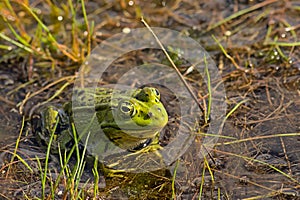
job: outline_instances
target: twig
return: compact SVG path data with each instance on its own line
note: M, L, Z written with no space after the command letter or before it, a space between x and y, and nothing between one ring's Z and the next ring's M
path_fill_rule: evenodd
M237 69L244 71L246 71L244 68L239 66L236 62L233 57L228 54L222 45L216 38L213 34L212 37L214 40L218 45L223 53L233 64Z
M154 32L144 19L142 16L141 20L142 22L151 33L162 50L166 56L168 60L171 64L173 68L174 68L180 79L183 83L187 89L188 91L192 96L194 100L197 104L204 115L206 115L206 114L203 108L199 102L196 96L192 91L189 85L184 78L180 72L171 58L161 42L160 41L156 34Z

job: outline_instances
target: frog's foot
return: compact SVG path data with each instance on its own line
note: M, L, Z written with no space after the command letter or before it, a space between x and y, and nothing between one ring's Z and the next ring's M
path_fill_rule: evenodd
M136 151L131 151L130 149L130 152L132 152L124 157L136 156L134 155L142 156L143 154L152 153L152 152L159 156L160 158L161 156L158 150L160 150L164 147L162 147L158 144L150 144L150 145Z
M115 163L111 164L108 166L104 166L102 163L101 167L103 172L106 178L107 177L112 178L116 177L120 178L124 178L124 173L127 171L123 170L113 169L113 166L117 165L119 163Z
M165 166L161 152L163 148L159 143L159 139L158 136L152 139L148 139L141 148L135 151L129 150L124 154L120 156L110 159L110 163L105 165L104 170L107 177L124 177L124 173L135 173L138 171L142 172L146 172L151 171L152 165L154 169L156 169L161 166Z

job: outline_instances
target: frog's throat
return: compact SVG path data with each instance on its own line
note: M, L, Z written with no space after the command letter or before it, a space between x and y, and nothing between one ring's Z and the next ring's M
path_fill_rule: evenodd
M121 131L116 131L118 132L113 133L110 131L105 131L104 129L104 131L106 135L109 139L112 142L117 146L125 150L132 151L137 151L147 146L152 143L152 138L140 138L131 136ZM157 136L159 134L158 132L153 134L153 138Z
M125 134L125 138L129 136L130 137L136 138L140 140L143 139L147 139L155 137L156 134L157 136L157 132L161 130L164 127L151 127L149 126L146 128L142 126L139 127L138 125L133 128L131 128L127 126L125 126L121 128L117 125L113 123L108 123L110 124L102 124L101 127L104 132L110 134L117 133L116 136L117 138L119 135L120 134Z

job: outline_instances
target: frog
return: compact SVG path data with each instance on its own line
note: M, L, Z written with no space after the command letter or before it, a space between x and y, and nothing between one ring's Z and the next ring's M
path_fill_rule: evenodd
M121 156L114 156L115 161L108 163L103 162L104 168L111 168L122 163L122 156L127 158L145 153L153 152L157 153L157 150L162 148L159 144L160 131L165 127L168 122L168 114L161 100L161 96L159 90L153 87L146 87L135 89L116 89L110 88L98 87L96 88L78 88L73 90L73 101L65 103L61 108L51 105L42 108L32 117L33 131L36 136L38 143L42 146L46 146L51 145L51 152L58 153L58 147L62 150L67 150L71 148L74 143L74 131L78 139L80 144L84 146L89 136L90 142L87 142L87 151L93 156L101 157L105 154L113 155L123 153ZM53 135L53 143L49 143L52 133ZM124 159L123 162L131 162ZM133 166L130 170L136 170Z

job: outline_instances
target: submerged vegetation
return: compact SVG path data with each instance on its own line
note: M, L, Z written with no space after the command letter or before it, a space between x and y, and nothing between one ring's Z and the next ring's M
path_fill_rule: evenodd
M0 199L187 199L298 199L300 195L300 154L299 150L300 142L300 58L299 43L300 27L299 21L300 5L297 0L235 1L129 1L125 0L113 1L34 1L5 0L0 2L0 113L2 121L0 125L1 146L0 151ZM195 96L204 112L200 128L194 127L188 130L196 130L195 144L201 144L201 137L219 138L213 149L205 149L209 154L202 159L191 149L169 168L146 173L124 173L111 177L106 177L103 172L101 162L89 157L86 148L81 149L74 130L74 145L68 153L60 150L57 156L51 153L50 145L44 149L39 146L28 122L31 115L39 107L50 104L60 105L71 100L70 91L77 76L86 72L78 70L95 46L115 34L146 26L141 22L141 17L151 26L157 26L177 30L182 34L191 37L201 44L214 60L222 77L222 81L214 85L224 83L226 92L227 115L223 119L224 126L220 134L205 134L210 122L211 102L211 92L216 89L211 87L210 82L205 83L182 56L180 49L165 47L172 61L168 60L163 51L148 49L130 52L119 58L112 65L112 71L102 80L103 84L115 82L121 76L114 72L122 73L131 67L153 62L177 67ZM170 105L165 105L170 118L165 132L168 137L177 131L180 121L175 117L180 109L167 89L162 88L162 95ZM209 80L210 75L207 70L205 73ZM53 131L49 144L55 136ZM154 72L144 76L154 76Z

